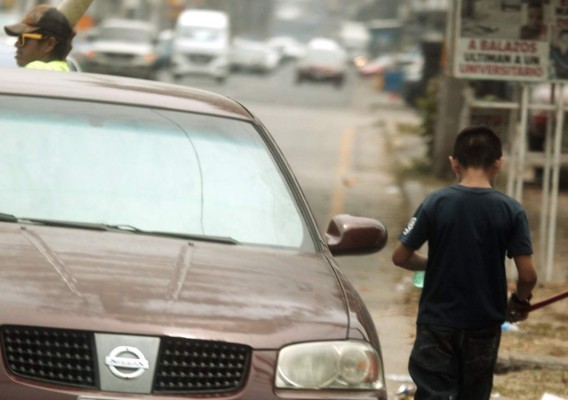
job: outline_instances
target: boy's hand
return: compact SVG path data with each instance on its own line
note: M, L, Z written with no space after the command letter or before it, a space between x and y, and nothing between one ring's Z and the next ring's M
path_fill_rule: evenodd
M512 293L508 303L507 312L506 318L508 322L513 323L519 322L527 319L530 305L530 298L525 300L521 300L517 297L516 293Z

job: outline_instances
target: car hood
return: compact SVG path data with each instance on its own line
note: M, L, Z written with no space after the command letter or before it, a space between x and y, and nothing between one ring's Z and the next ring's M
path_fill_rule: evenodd
M138 43L115 41L102 41L98 42L93 42L91 49L97 52L101 52L119 54L123 54L144 55L149 53L153 51L153 45L149 43Z
M336 62L332 61L305 60L298 63L298 68L303 69L311 69L332 70L341 71L345 69L345 65L343 62L339 61Z
M132 234L0 223L0 307L3 311L0 317L0 324L50 326L62 328L148 335L171 335L238 342L258 348L277 348L288 342L346 338L348 322L343 290L327 259L321 254L305 254L289 251L210 243Z

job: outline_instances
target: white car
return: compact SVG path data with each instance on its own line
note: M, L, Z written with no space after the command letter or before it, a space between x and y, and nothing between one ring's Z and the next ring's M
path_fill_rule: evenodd
M279 53L264 42L241 39L233 39L230 56L231 68L232 70L265 73L271 72L279 65L281 58Z
M158 34L153 24L145 21L138 21L123 19L109 19L104 21L87 35L88 44L85 48L86 52L83 56L83 67L85 71L92 72L150 79L154 79L158 66L158 60L156 52L156 46L158 38Z
M187 75L198 75L213 78L219 83L223 83L227 79L229 69L230 37L231 28L229 15L221 11L194 9L189 8L182 12L177 19L172 46L171 69L174 79L178 80Z
M306 50L306 46L292 37L286 36L277 36L271 38L267 41L268 45L277 51L281 56L284 61L290 60L294 60L300 58L305 54Z

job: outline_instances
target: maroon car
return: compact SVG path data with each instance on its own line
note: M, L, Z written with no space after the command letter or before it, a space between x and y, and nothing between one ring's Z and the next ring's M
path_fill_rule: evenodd
M0 310L0 399L14 400L223 399L387 399L379 338L368 310L334 260L333 255L375 252L384 247L388 234L379 220L344 215L333 217L324 236L318 230L299 185L273 139L254 115L240 104L222 96L185 87L103 75L6 69L0 78Z

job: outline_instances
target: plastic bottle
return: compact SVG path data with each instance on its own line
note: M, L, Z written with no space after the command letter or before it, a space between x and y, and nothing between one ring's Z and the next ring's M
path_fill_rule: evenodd
M504 322L501 326L501 330L504 331L510 331L515 332L519 331L519 329L517 325L514 325L508 322Z
M423 288L424 281L425 271L415 271L413 275L413 282L414 286L419 288Z

